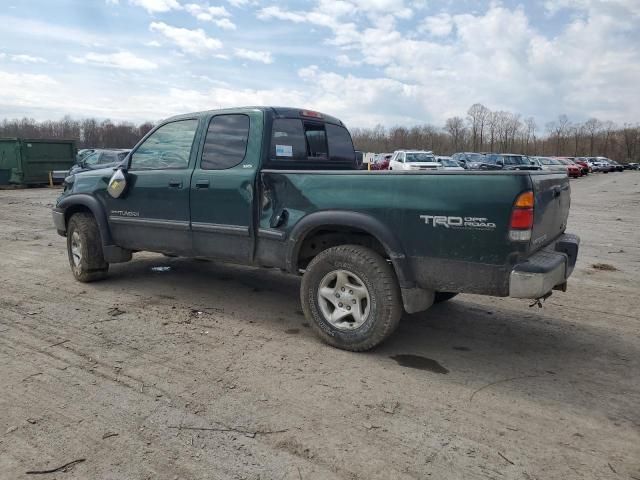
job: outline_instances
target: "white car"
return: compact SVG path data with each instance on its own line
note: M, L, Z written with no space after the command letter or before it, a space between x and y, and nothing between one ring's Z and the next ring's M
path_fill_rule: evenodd
M464 169L459 163L448 156L436 156L436 161L441 164L444 170L449 171L464 171Z
M444 168L436 159L432 151L412 150L399 150L394 152L393 156L389 164L389 170L420 171L424 171L443 170Z

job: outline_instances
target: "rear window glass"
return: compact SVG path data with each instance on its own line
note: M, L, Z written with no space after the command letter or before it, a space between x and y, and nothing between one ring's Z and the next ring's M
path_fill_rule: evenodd
M248 116L239 114L231 114L229 115L219 115L212 118L209 124L202 156L201 168L205 170L227 169L235 166L241 163L244 159L247 147L250 121Z
M307 155L315 158L326 159L328 158L327 137L324 125L320 124L313 124L303 123L308 148Z
M303 162L311 164L315 161L325 162L327 161L353 164L355 160L355 153L349 132L343 127L337 125L306 121L299 119L275 119L273 123L272 132L271 151L270 158L278 162Z
M354 149L351 137L348 131L343 127L326 123L326 130L328 139L330 158L332 160L344 162L354 160Z
M272 133L271 158L278 160L304 160L307 156L307 151L305 138L302 121L298 119L276 119L273 123Z

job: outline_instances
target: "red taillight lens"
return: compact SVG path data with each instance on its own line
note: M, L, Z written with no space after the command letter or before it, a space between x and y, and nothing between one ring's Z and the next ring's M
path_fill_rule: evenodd
M532 228L534 219L534 212L533 208L517 208L512 211L510 226L511 229L524 230L528 230Z
M519 195L514 202L510 220L509 240L516 242L530 242L532 229L534 221L534 214L535 198L532 191L528 191Z

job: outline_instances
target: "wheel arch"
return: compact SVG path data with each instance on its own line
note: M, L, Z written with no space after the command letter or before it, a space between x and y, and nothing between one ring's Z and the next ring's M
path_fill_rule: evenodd
M68 224L68 222L72 215L79 212L90 212L94 217L99 229L103 246L112 245L113 241L107 219L107 216L104 208L95 197L84 194L71 195L65 198L59 203L57 207L64 211L65 221L65 228Z
M373 244L368 246L375 250L382 250L385 256L390 259L401 288L412 288L415 284L411 270L401 243L395 234L379 220L369 215L357 212L341 211L323 211L309 214L301 219L294 227L289 235L289 243L286 264L289 271L296 274L305 261L309 260L325 249L320 247L311 258L301 258L301 253L305 251L305 247L309 240L319 233L343 235L360 235L367 236L373 239ZM326 247L336 246L338 244L330 244Z

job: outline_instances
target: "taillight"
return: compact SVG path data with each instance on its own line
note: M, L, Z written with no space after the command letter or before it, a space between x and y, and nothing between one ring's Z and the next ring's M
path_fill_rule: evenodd
M521 194L517 197L512 210L510 221L509 237L511 241L530 241L531 237L531 233L534 221L534 209L535 199L532 191L528 191Z

